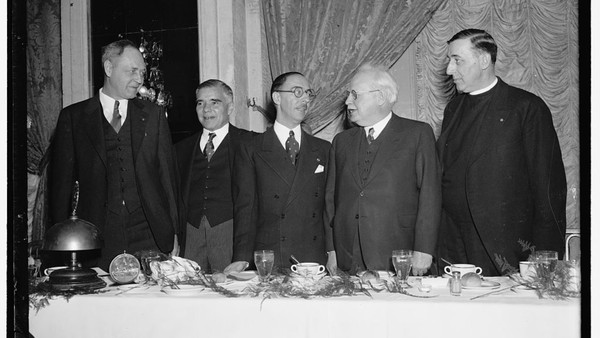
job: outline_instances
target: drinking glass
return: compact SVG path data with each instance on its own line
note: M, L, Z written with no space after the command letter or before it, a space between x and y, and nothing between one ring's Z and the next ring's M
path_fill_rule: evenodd
M267 283L271 274L274 263L274 252L271 250L258 250L254 252L254 261L258 272L260 284L264 284Z
M539 270L538 272L542 278L546 277L550 277L554 271L558 262L558 254L556 251L546 250L535 251L534 259L537 264Z
M402 287L409 287L407 280L410 270L412 266L412 254L413 254L412 250L394 250L392 253L392 262L396 271L397 279L399 283Z

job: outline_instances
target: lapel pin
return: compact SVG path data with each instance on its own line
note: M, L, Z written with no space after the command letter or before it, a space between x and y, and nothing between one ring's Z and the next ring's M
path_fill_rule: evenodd
M500 118L500 122L504 122L504 119L502 118Z

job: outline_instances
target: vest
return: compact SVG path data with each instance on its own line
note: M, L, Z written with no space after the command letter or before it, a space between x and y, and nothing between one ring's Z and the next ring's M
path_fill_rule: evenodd
M107 156L107 204L108 210L118 213L124 204L130 213L141 207L135 174L131 141L131 127L130 120L133 117L129 116L117 134L109 123L103 118L103 126Z
M202 217L206 216L211 228L233 218L233 203L232 199L231 174L229 155L229 149L230 135L227 135L208 162L198 144L192 164L191 175L188 199L188 212L187 219L189 223L198 228Z
M359 173L362 184L366 182L375 156L379 148L381 136L376 139L369 145L365 133L361 130L362 136L359 145L359 164L358 162L359 169Z

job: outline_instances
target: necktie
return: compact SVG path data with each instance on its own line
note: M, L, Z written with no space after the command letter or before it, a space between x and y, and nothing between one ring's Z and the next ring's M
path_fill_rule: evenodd
M206 145L204 150L204 154L208 160L209 162L214 152L214 147L213 140L216 135L215 133L209 133L209 138Z
M112 119L110 123L114 130L118 133L121 127L121 116L119 112L119 101L115 99L115 103L113 111L113 115Z
M295 140L294 133L292 130L290 130L288 139L286 141L286 151L293 165L295 165L297 153L299 152L299 145L297 141Z
M368 132L367 140L369 145L375 140L374 135L374 128L370 128Z

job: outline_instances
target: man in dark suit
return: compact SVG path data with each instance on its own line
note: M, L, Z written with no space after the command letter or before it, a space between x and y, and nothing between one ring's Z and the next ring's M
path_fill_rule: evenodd
M323 226L324 193L328 155L330 144L326 141L313 137L302 130L300 125L306 114L314 94L307 79L301 73L292 72L281 75L274 80L271 89L271 95L277 112L275 124L262 134L256 134L248 144L244 144L235 162L234 183L234 249L233 262L225 271L242 271L248 264L253 262L253 251L266 249L275 251L275 266L286 268L291 266L290 257L292 253L299 261L325 263L326 256Z
M187 222L178 238L182 249L182 256L195 261L206 271L211 272L222 271L232 261L233 223L232 176L234 155L239 147L240 139L247 131L237 128L228 122L234 108L232 88L220 80L210 79L200 84L196 91L196 112L203 129L195 134L177 143L176 148L181 185L182 198Z
M440 136L437 144L443 167L443 225L440 240L440 254L455 263L471 263L482 267L484 275L498 275L504 273L494 256L501 255L514 267L518 268L520 260L526 260L530 252L524 251L519 241L529 242L539 250L556 250L561 258L564 251L566 188L566 178L560 148L549 109L540 98L528 92L508 85L495 75L497 46L493 38L484 30L468 29L458 33L449 40L447 74L452 76L459 94L446 107Z
M51 214L54 222L60 222L67 219L71 213L72 190L75 182L79 181L79 203L77 209L78 216L96 225L100 230L104 239L104 245L97 265L107 270L112 259L124 251L131 253L141 250L158 250L164 253L178 253L176 231L178 223L175 161L172 154L172 146L170 133L164 112L155 104L135 98L144 78L146 69L144 59L135 45L129 40L120 40L103 47L102 62L105 74L104 83L97 96L64 108L60 115L53 139L50 184Z
M328 173L326 201L327 209L326 224L328 259L327 267L331 270L337 268L352 273L363 270L390 270L392 251L398 249L413 250L412 273L418 276L426 273L431 264L436 242L441 207L440 170L435 148L435 140L431 127L425 123L406 119L396 116L391 109L397 97L397 84L386 69L366 65L361 67L351 81L349 94L346 101L349 119L359 126L339 133L333 140Z

